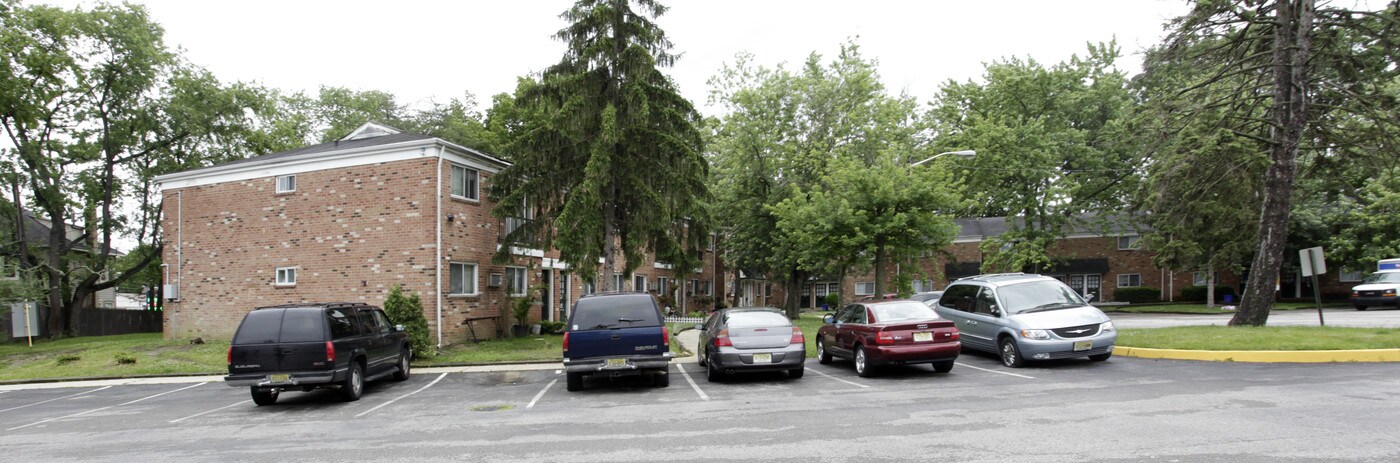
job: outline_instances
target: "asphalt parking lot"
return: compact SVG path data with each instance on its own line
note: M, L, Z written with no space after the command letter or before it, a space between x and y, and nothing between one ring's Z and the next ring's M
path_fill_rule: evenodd
M1399 461L1400 426L1393 394L1400 389L1400 364L1236 364L1115 358L1102 364L1068 359L1011 371L989 356L964 354L951 374L934 373L928 366L892 367L876 378L858 378L848 362L821 365L809 360L807 376L793 381L781 373L746 375L721 383L708 383L696 363L673 364L671 387L654 390L639 380L593 381L584 392L568 393L557 370L415 374L408 382L372 382L360 402L339 402L331 391L285 393L274 407L254 407L245 389L230 388L218 382L0 391L0 445L7 461L344 461L348 460L557 461L765 460L846 461L853 459L995 461L1022 458L1034 461Z

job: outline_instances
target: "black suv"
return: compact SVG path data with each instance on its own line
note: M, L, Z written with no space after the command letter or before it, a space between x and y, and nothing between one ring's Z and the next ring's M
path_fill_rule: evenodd
M672 354L669 347L669 334L655 300L651 295L643 293L601 293L582 297L577 301L570 317L563 341L563 363L566 369L567 391L582 390L585 376L605 376L610 378L638 375L649 375L655 387L667 387L669 383L668 369Z
M228 352L229 375L224 378L231 387L250 387L253 400L258 405L274 404L281 390L296 389L308 391L318 388L338 388L344 401L354 401L360 398L365 382L392 375L395 381L408 379L412 354L403 325L392 325L381 309L361 303L314 303L284 305L258 308L246 315L236 332Z

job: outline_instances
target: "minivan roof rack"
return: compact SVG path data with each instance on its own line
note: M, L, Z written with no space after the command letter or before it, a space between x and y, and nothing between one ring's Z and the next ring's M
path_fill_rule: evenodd
M970 279L981 278L986 278L1008 276L1023 276L1027 274L1020 272L1012 272L1010 273L998 273L977 275L959 278L956 280L958 281Z

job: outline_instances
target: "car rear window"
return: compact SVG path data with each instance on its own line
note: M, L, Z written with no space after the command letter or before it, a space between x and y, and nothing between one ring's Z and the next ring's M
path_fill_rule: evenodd
M319 310L293 309L264 309L251 312L246 316L235 337L232 344L253 344L276 343L307 342L324 341L323 312Z
M772 312L736 312L728 315L726 321L727 326L731 328L765 327L778 326L790 326L791 322L784 315Z
M571 321L571 329L578 330L655 326L660 326L662 322L658 311L650 296L643 295L633 296L610 296L581 299L576 303Z
M874 313L877 322L884 323L913 320L939 319L938 315L929 307L926 304L914 302L908 302L906 303L899 303L872 305L871 308Z

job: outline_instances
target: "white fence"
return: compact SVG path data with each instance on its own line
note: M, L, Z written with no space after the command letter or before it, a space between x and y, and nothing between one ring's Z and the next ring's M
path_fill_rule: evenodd
M668 324L692 325L704 322L704 318L698 317L666 317L664 321Z

